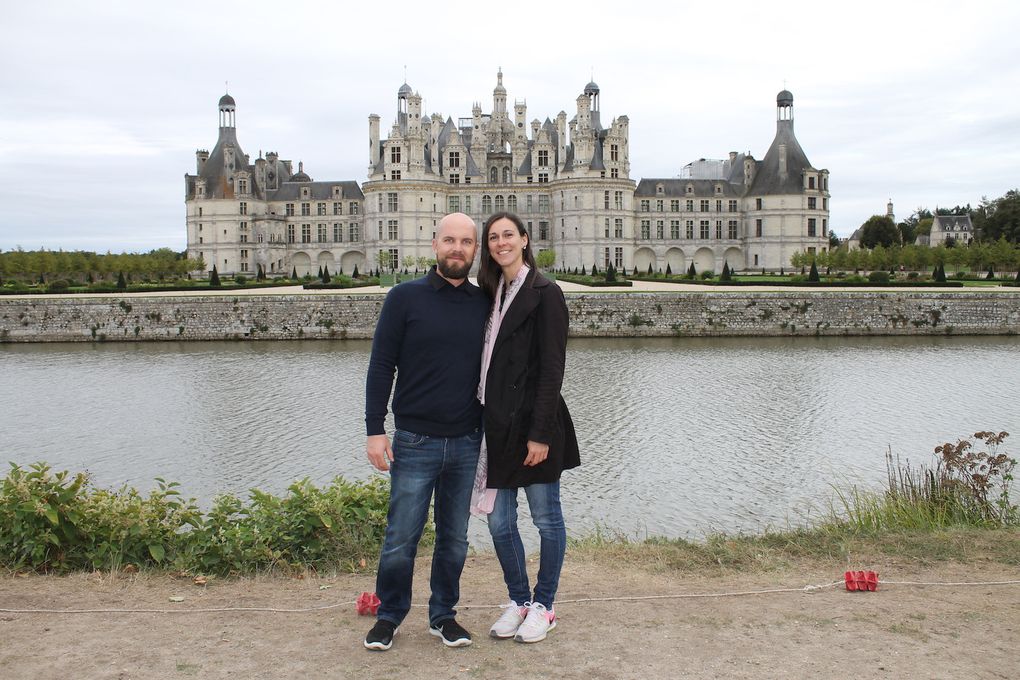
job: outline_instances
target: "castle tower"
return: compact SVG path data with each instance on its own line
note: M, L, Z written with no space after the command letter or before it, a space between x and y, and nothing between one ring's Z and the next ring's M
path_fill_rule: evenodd
M506 111L507 92L502 81L503 74L500 67L497 74L497 84L493 92L493 109L492 116L493 120L499 120Z
M398 88L397 99L397 126L401 134L406 134L408 123L408 98L412 95L413 91L411 87L405 82Z
M218 103L219 115L219 126L222 134L223 130L228 129L234 129L236 126L235 111L236 113L236 103L232 96L228 94L224 94L220 99Z

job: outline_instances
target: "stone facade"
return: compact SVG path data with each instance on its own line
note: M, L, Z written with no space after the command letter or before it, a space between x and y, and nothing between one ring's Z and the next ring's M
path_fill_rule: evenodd
M1020 293L1008 292L792 292L568 294L571 337L895 335L1010 335L1020 333ZM371 338L385 297L381 294L305 294L299 295L78 297L0 298L0 342L249 340Z
M260 264L269 272L314 273L318 267L347 271L388 262L412 267L432 257L431 243L439 218L452 211L466 212L480 224L496 211L516 212L526 223L538 250L554 249L558 268L605 266L660 270L721 270L725 262L734 270L781 269L796 251L820 251L828 248L829 172L813 167L793 133L793 95L784 89L777 97L777 134L762 160L734 151L724 160L699 160L684 167L678 178L631 180L628 116L622 114L604 122L599 85L590 81L576 99L572 118L563 110L551 118L529 120L526 100L516 100L511 109L500 71L488 113L476 102L469 117L454 118L422 111L422 96L405 83L398 89L394 121L383 139L380 115L369 115L368 180L360 187L354 181L316 182L273 152L251 164L237 143L234 99L227 94L219 101L220 137L212 152L198 151L196 175L186 175L188 254L216 264L220 273L251 272Z

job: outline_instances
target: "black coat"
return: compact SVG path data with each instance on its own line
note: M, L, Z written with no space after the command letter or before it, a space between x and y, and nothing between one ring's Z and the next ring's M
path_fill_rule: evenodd
M484 417L486 442L488 450L488 473L487 484L489 488L514 488L557 481L562 471L580 465L578 445L571 417L560 393L564 372L568 314L562 290L533 269L527 276L504 317L495 342L486 378ZM537 466L524 466L528 439L550 445L548 458Z

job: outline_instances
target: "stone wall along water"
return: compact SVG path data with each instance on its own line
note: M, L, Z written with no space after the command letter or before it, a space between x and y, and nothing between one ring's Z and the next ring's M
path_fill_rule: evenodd
M856 291L782 292L583 293L566 295L573 337L881 335L1010 335L1020 333L1020 292L1007 291L913 292L860 292ZM186 296L0 297L0 342L66 342L371 338L385 296L381 294Z

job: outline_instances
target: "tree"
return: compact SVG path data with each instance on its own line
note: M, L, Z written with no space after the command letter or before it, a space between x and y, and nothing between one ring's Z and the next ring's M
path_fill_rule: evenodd
M651 262L649 262L647 270L647 274L650 276L654 274L654 272L653 267Z
M580 273L581 276L585 276L586 274L586 270L584 265L582 264L581 270Z
M616 273L612 263L610 263L606 270L605 278L606 282L616 282Z
M296 266L294 266L292 270L291 278L294 280L298 280L298 276L296 270Z
M331 281L331 279L328 268L328 265L324 265L322 269L322 273L321 280L323 284L329 284Z
M820 280L819 274L816 262L812 260L810 271L808 277L808 281L813 282L819 282Z
M870 249L880 244L887 248L900 241L901 235L892 220L887 216L874 215L862 225L860 239L861 247Z
M210 283L210 287L220 287L221 283L215 263L211 274Z
M127 282L123 271L119 272L116 287L119 290L127 290Z
M720 281L731 281L731 270L728 265L728 262L724 262L724 267L721 274Z
M830 229L828 234L829 244L830 250L838 248L840 245L840 240L835 231Z
M352 278L357 279L358 279L360 275L359 276L358 266L356 263L352 274Z
M594 276L598 274L597 265L595 264L594 263L591 269L591 275Z
M1003 238L1012 243L1020 243L1020 190L1014 188L1002 196L992 201L983 198L980 207L975 213L975 229L979 231L982 240L993 241Z
M536 264L541 269L546 270L554 265L556 256L555 250L551 249L540 250L536 256Z
M672 276L672 274L671 267L669 262L667 262L666 272L665 272L667 276Z
M934 281L939 282L946 282L946 276L944 266L944 264L939 263L933 273L933 277Z

